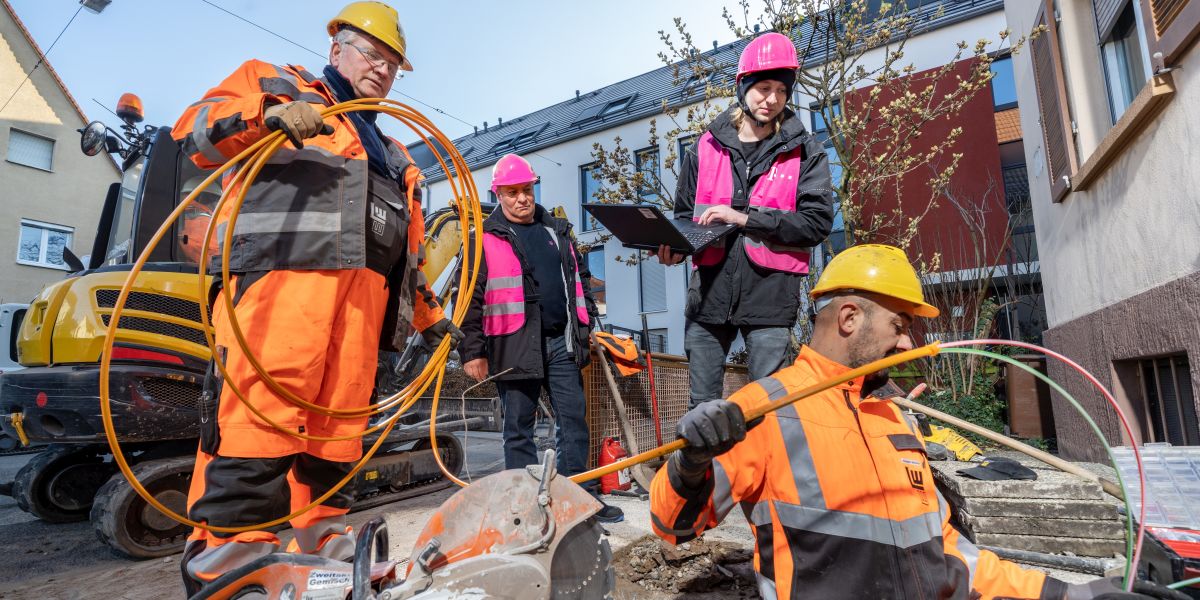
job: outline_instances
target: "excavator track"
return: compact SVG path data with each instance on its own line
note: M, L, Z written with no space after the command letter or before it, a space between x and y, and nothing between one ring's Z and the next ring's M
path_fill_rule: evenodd
M356 492L362 489L362 483L365 477L369 477L374 465L394 457L406 458L410 469L415 469L419 466L427 467L432 466L434 470L422 469L423 473L437 473L431 476L418 475L416 479L400 485L393 483L365 493L356 493L356 498L351 510L355 512L445 489L453 485L433 460L431 447L427 438L420 440L410 449L392 451L375 457L360 473L355 482L359 484ZM461 444L455 435L438 435L438 444L442 459L448 470L457 476L465 462L465 455Z

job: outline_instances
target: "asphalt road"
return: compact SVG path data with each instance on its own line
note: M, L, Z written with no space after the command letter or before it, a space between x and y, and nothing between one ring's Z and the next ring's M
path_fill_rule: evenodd
M11 497L0 495L0 598L60 598L72 600L86 598L154 598L183 596L178 573L178 556L140 561L133 560L116 554L98 540L89 522L47 524L21 511ZM386 515L392 533L394 554L407 555L413 540L423 527L428 514L458 488L449 489L351 514L351 520L355 527L378 515ZM474 478L503 469L502 444L498 433L459 434L466 449L467 469L461 476L465 478L468 471ZM34 454L0 456L0 484L11 483L19 470ZM398 547L406 538L409 547ZM408 537L398 532L412 532Z

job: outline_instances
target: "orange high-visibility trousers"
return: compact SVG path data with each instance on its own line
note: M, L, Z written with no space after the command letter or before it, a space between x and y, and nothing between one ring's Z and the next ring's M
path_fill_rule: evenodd
M189 515L195 520L223 526L251 525L278 518L311 502L340 480L362 453L361 439L325 443L295 438L261 421L235 395L230 387L236 383L248 401L283 428L316 436L333 437L362 432L368 418L343 419L314 413L293 405L270 390L257 374L234 337L222 298L217 298L213 319L219 350L223 354L229 378L221 384L217 413L217 441L199 451L188 498ZM366 269L332 271L272 271L256 276L234 277L229 289L236 294L236 315L248 345L261 364L285 389L315 404L337 409L362 408L372 401L379 339L388 294L385 277ZM193 542L204 541L208 549L192 562L206 564L205 555L230 541L245 542L247 553L260 554L279 541L268 532L251 532L230 536L197 529L189 539ZM352 501L350 494L340 493L291 522L300 540L303 530L322 530L347 512Z
M368 269L333 271L272 271L240 290L237 277L231 286L242 293L236 304L236 315L251 352L281 386L309 402L333 409L361 408L369 404L374 386L380 335L387 299L386 278ZM363 431L367 417L346 419L312 413L285 400L267 387L237 345L223 302L218 300L213 314L218 344L223 348L229 379L222 387L219 406L220 456L247 458L273 458L304 452L329 461L354 461L362 456L360 439L332 442L306 441L281 432L260 420L234 394L229 385L234 382L259 411L290 431L324 437L337 437Z

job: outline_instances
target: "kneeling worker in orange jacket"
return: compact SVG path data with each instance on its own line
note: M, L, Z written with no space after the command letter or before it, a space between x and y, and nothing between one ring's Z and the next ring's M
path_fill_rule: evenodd
M847 249L830 262L811 293L817 314L812 340L792 365L743 388L728 399L705 402L683 416L677 432L689 445L671 455L652 483L651 497L654 532L670 543L682 543L717 525L738 504L753 528L756 540L755 565L759 590L764 598L853 598L958 599L999 597L1073 600L1108 593L1123 594L1106 598L1175 597L1172 590L1138 582L1143 595L1119 593L1114 579L1073 586L1000 559L994 554L977 548L949 525L949 507L935 487L921 439L894 403L867 396L887 382L886 372L856 379L773 412L747 428L743 412L912 346L908 331L915 317L935 317L939 310L924 301L918 277L901 250L889 246L863 245Z
M219 249L229 257L237 319L253 354L280 385L301 399L334 410L360 409L371 403L378 349L401 349L415 328L434 346L449 334L455 343L462 335L446 317L422 272L424 227L419 190L420 173L403 147L383 134L374 122L379 113L357 112L321 119L320 108L358 98L385 97L401 69L410 70L404 33L394 9L380 2L353 2L327 24L332 40L328 64L319 78L303 68L249 61L186 110L172 131L184 151L202 168L215 168L276 129L289 136L251 186L234 229L232 247ZM218 301L213 314L219 353L227 366L230 382L212 377L202 407L201 444L188 501L189 517L215 526L238 527L274 520L310 503L343 478L363 453L360 439L325 441L299 438L288 433L330 438L363 433L368 417L340 418L299 408L268 388L234 338L224 303ZM190 538L181 565L189 595L222 574L281 548L279 538L267 531L216 535L198 528ZM354 498L347 492L340 492L291 522L296 538L288 550L347 560L353 556L354 536L344 517ZM250 412L230 389L233 384L245 393L247 401L288 432L280 432ZM221 237L231 215L224 211L216 216Z

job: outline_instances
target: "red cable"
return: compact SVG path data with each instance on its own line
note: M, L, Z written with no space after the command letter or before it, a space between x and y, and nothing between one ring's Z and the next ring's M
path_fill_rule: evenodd
M1130 557L1130 575L1126 582L1126 591L1131 591L1133 582L1136 578L1136 571L1141 552L1145 527L1145 515L1146 505L1145 496L1146 484L1142 459L1135 438L1123 411L1109 391L1086 369L1069 358L1054 351L1034 344L1010 340L992 339L977 339L941 344L941 348L948 348L981 345L1005 345L1034 350L1057 359L1071 367L1091 382L1105 397L1116 413L1122 426L1130 440L1138 471L1139 491L1138 529L1135 538L1134 554Z

